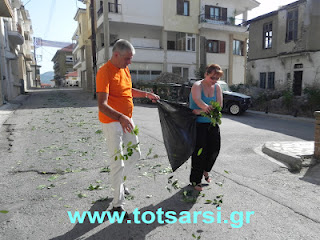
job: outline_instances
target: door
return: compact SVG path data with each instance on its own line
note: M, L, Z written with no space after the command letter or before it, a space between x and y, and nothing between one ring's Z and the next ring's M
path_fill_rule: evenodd
M296 96L301 96L302 90L302 79L303 71L296 71L294 72L293 87L293 94Z

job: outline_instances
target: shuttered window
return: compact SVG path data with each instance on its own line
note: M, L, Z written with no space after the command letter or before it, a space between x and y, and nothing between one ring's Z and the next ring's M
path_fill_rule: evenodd
M177 13L178 15L189 16L190 14L190 2L187 0L177 0Z
M216 7L216 6L205 5L205 18L208 19L220 21L227 21L227 8Z
M287 43L288 41L297 40L298 32L298 9L292 11L289 11L287 14L287 26L286 39Z
M266 49L271 48L272 46L272 22L268 23L267 23L263 25L263 48Z
M213 40L207 40L207 52L210 53L225 53L225 48L226 44L225 41Z

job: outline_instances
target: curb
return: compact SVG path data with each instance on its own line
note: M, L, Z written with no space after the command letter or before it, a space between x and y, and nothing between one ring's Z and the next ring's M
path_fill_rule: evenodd
M300 171L304 167L311 167L314 163L313 155L314 151L314 141L286 141L284 142L266 142L262 147L262 152L275 159L287 165L291 171Z
M246 112L259 115L274 117L282 119L291 120L299 121L303 121L311 123L315 123L315 119L313 118L300 117L296 117L289 115L284 115L271 113L267 113L258 111L251 110L247 110Z
M287 165L291 171L300 171L302 167L302 161L301 157L296 156L292 154L287 153L285 154L277 151L273 149L272 144L271 142L266 142L262 147L262 152L275 159Z

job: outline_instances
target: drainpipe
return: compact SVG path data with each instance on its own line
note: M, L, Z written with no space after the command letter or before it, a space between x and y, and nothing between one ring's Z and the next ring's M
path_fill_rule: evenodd
M104 59L106 63L109 59L109 48L110 44L109 33L109 18L108 20L109 2L107 1L103 1L103 19L104 39Z

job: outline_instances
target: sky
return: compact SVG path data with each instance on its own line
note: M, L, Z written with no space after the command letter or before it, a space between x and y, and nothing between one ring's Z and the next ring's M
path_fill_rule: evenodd
M29 12L32 23L33 31L33 37L36 37L51 41L72 42L71 39L76 29L78 23L73 19L77 11L78 7L85 8L81 1L75 0L21 0ZM279 6L286 5L297 0L256 0L262 4L248 13L248 19L250 19L278 9ZM37 59L37 63L42 66L40 70L41 74L49 71L53 71L53 62L51 61L54 55L59 48L47 47L40 47L36 49Z

